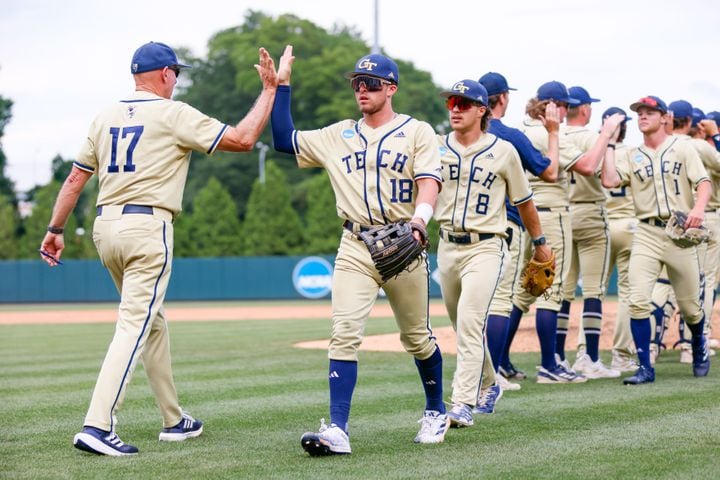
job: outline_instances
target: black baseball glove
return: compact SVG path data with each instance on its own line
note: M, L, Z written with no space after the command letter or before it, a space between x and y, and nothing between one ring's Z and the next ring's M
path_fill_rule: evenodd
M377 270L385 282L392 279L408 268L426 249L428 244L426 228L422 225L417 223L402 221L376 227L364 232L359 233L360 239L364 242L370 253ZM418 231L421 237L421 241L416 240L412 231Z

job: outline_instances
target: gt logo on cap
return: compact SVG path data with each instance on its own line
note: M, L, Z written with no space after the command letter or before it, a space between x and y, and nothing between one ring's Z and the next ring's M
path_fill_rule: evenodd
M367 58L360 61L357 66L358 69L364 69L368 71L372 71L375 66L377 66L377 63L372 62L368 59Z
M458 91L463 94L468 90L469 90L470 87L466 86L463 82L457 82L453 87L453 91Z

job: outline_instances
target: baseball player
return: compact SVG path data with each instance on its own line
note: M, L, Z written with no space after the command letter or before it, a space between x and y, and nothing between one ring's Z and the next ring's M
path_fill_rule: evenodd
M558 180L554 183L548 183L537 177L529 176L543 231L556 254L556 275L548 297L538 300L536 312L536 328L540 342L542 367L538 371L537 383L555 384L560 383L584 383L587 378L572 371L566 361L556 357L557 314L560 309L563 283L566 279L572 240L569 212L568 183L566 172L571 171L588 176L595 172L613 132L622 120L621 115L612 115L603 127L595 145L587 152L579 152L561 138ZM537 96L529 101L526 109L528 116L520 128L540 151L546 154L548 144L546 131L538 115L545 111L545 104L551 101L558 106L561 121L565 118L569 104L577 105L579 101L570 97L566 88L561 82L553 81L544 84L538 89ZM516 286L511 315L511 322L527 311L536 298ZM529 259L530 239L524 242L523 258Z
M696 115L691 104L684 100L677 100L669 103L668 108L673 114L673 135L682 141L688 142L697 153L710 176L711 181L720 177L720 153L706 142L704 138L704 127L700 127L700 119L696 120ZM713 303L713 298L716 282L716 273L720 251L720 246L717 239L711 236L708 242L698 246L701 276L701 296L705 317L705 335L709 337ZM651 347L651 361L661 352L662 338L666 325L674 310L674 292L664 270L653 291L653 317L655 321L655 334ZM680 322L681 336L679 343L681 348L680 363L691 363L693 359L690 349L690 332ZM718 229L715 212L709 202L706 214L706 226ZM693 138L689 134L694 128L703 138ZM720 187L720 183L713 183L713 191ZM709 349L711 355L715 352Z
M384 55L372 54L361 57L347 75L362 116L360 120L344 120L319 130L295 131L290 112L290 71L280 78L280 86L271 119L275 150L296 155L299 167L325 167L335 193L338 214L344 221L344 229L335 262L332 289L333 315L329 354L330 424L321 421L320 431L303 434L300 445L312 456L350 453L348 422L352 397L357 377L357 352L363 338L364 327L379 290L383 288L394 311L403 347L413 356L425 389L426 403L420 430L414 441L418 443L438 443L443 441L450 422L443 403L442 372L442 357L431 331L428 316L428 263L424 253L415 268L385 282L381 278L364 243L357 235L373 226L408 220L426 225L432 215L441 181L439 152L434 131L430 125L392 110L392 97L398 91L399 71L394 61Z
M452 133L439 137L443 169L443 188L439 196L435 216L440 226L440 240L438 248L438 263L442 295L453 327L457 335L457 365L453 382L452 407L448 415L454 426L473 426L473 414L485 375L487 376L493 404L501 394L501 388L493 381L495 372L490 361L486 361L485 330L490 303L500 282L507 259L505 197L518 207L520 215L530 234L539 244L534 253L537 260L545 262L551 257L551 249L539 239L543 238L538 217L532 199L532 194L518 155L512 145L491 134L485 133L491 113L488 109L488 95L486 89L476 81L465 79L454 84L451 89L440 93L446 99Z
M509 258L504 267L505 272L493 297L487 322L487 340L493 363L497 372L501 373L497 379L503 391L520 389L520 384L511 382L505 378L522 379L526 377L525 373L515 368L509 358L509 347L519 326L519 316L510 324L513 290L520 274L519 264L522 260L520 255L521 247L524 242L525 230L517 208L506 197L506 205L508 225L505 238L508 245ZM548 153L545 157L520 130L502 124L502 120L509 105L509 91L514 89L509 86L504 76L495 72L488 72L478 80L488 91L488 105L492 114L487 132L511 143L519 155L523 168L547 182L554 182L558 177L559 154L559 117L557 106L552 102L547 103L545 112L539 118L547 132L548 138Z
M618 308L614 328L611 369L621 372L634 372L638 366L634 360L635 352L630 331L628 266L630 257L633 236L637 230L638 221L636 217L631 194L627 186L606 190L607 196L607 214L610 239L610 254L608 264L608 273L617 267ZM628 117L625 111L617 107L609 107L602 116L604 122L610 115L618 113L625 117L619 128L618 138L615 143L615 151L617 156L624 155L628 147L623 143L626 134ZM606 275L605 292L610 275Z
M170 100L180 72L189 66L179 62L174 51L163 43L150 42L136 49L130 67L135 83L133 94L102 111L91 124L88 135L58 196L47 233L41 244L44 261L55 267L64 249L63 228L85 184L93 174L98 174L99 190L93 236L102 263L108 270L121 296L115 333L100 371L82 431L74 436L74 447L96 454L118 456L138 454L138 448L122 442L115 432L118 411L138 360L142 361L163 418L164 427L158 436L161 441L180 441L201 435L204 424L181 410L172 376L168 333L163 303L171 272L173 251L173 220L180 211L182 196L192 149L212 154L215 150L248 151L253 148L268 120L279 80L272 59L261 47L259 65L255 65L264 86L253 107L238 125L231 127L203 114L186 104ZM278 66L280 71L289 66L285 55Z
M595 174L584 176L570 172L569 193L572 234L572 248L567 279L564 283L563 299L558 318L558 329L556 351L561 359L565 359L564 347L569 321L570 305L574 298L580 272L582 272L582 289L584 301L580 332L585 332L578 344L586 347L579 348L577 358L572 368L590 378L616 378L620 376L620 372L606 367L599 358L599 344L602 320L602 300L604 296L610 251L610 238L606 207L606 195L599 178ZM599 134L587 127L592 115L592 104L601 100L592 97L584 87L576 86L569 88L569 95L580 102L568 109L567 126L561 131L569 147L565 154L572 158L591 150L598 142ZM570 146L576 151L571 154Z
M640 221L633 243L629 269L631 330L638 356L640 366L633 376L624 379L623 384L636 385L655 382L655 372L650 363L649 347L651 335L649 317L651 313L650 300L653 286L664 264L667 268L668 276L674 288L681 313L692 333L693 369L694 376L707 376L710 364L704 333L704 315L700 299L700 269L697 248L681 248L673 243L664 232L665 223L675 209L689 213L685 227L696 227L702 224L705 209L711 193L710 181L698 155L689 144L667 133L665 126L668 120L668 106L657 96L646 96L631 105L631 110L638 112L638 126L643 135L643 144L631 150L616 162L613 150L609 147L602 168L602 182L607 189L627 185L631 188L636 213ZM693 203L693 190L697 192Z

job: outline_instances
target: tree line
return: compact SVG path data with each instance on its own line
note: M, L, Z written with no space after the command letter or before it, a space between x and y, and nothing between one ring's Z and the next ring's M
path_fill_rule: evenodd
M320 169L298 169L293 156L277 153L269 148L265 165L265 183L259 181L258 150L241 155L222 152L209 156L193 151L183 203L183 213L175 220L175 257L194 257L331 254L336 250L342 226L336 213L335 200L327 175ZM369 47L351 27L338 25L328 30L290 14L274 17L252 10L247 12L243 24L216 33L209 39L207 56L201 59L182 47L177 52L195 68L183 72L175 98L231 125L247 113L261 86L253 65L257 60L257 47L264 46L277 59L285 44L292 43L298 58L293 70L293 115L297 129L314 129L348 118L359 118L353 94L342 74L352 69L355 60L369 51ZM0 147L0 259L37 258L37 248L44 235L56 195L74 160L56 156L52 161L52 178L48 184L35 187L25 194L33 206L30 216L21 219L18 209L18 199L11 180L5 176L5 156ZM408 113L441 129L447 114L431 75L400 59L395 59L400 69L400 88L393 102L396 111ZM64 258L97 258L92 236L98 182L95 177L87 186L66 226ZM0 96L0 140L12 114L12 100ZM271 135L268 127L261 138L261 143L271 145ZM437 225L431 221L430 230L437 232Z

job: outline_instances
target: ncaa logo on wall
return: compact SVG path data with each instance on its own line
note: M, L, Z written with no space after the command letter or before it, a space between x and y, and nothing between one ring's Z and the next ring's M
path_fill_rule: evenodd
M333 269L330 263L322 257L306 257L299 262L295 267L292 275L294 287L299 294L306 298L315 299L321 298L327 296L331 291Z

